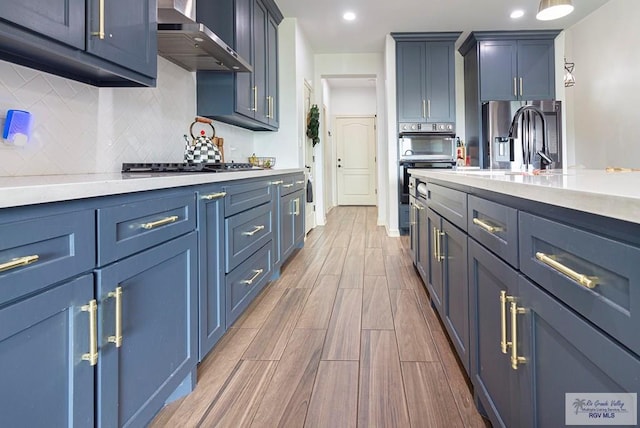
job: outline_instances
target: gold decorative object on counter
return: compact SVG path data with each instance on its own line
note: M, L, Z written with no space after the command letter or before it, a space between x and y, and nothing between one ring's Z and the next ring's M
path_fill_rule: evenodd
M267 169L272 168L275 166L276 158L274 157L257 157L254 152L254 154L248 158L248 161L251 165Z
M640 171L640 169L636 168L632 168L614 167L606 167L606 172L635 172Z

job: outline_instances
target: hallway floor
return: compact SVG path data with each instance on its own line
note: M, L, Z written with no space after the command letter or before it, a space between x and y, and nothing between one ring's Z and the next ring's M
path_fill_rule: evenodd
M326 226L316 228L309 233L305 246L283 267L281 277L267 286L245 313L226 334L198 368L198 383L194 392L164 408L151 423L152 427L394 427L483 427L491 426L477 412L464 374L437 316L431 307L424 287L412 264L407 247L409 238L389 238L382 227L376 226L377 212L375 207L337 207L329 213Z

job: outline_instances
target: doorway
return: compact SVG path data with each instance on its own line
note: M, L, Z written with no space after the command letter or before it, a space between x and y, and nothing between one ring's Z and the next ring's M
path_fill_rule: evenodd
M376 147L375 116L337 116L335 120L336 140L337 193L338 205L376 205Z
M306 128L307 120L312 103L312 87L305 79L304 84L304 106L305 110L304 114L305 132L305 148L304 152L305 170L307 182L307 196L305 208L305 234L315 227L316 223L315 208L315 199L317 195L315 194L316 185L314 188L315 180L315 162L314 149L311 138L306 137ZM310 182L312 186L308 186Z

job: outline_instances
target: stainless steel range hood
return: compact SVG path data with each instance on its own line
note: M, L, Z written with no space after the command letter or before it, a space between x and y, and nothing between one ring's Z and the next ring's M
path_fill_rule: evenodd
M249 72L253 71L252 67L249 62L241 57L229 46L203 24L195 22L195 4L193 0L158 0L158 54L180 66L190 71L222 71Z

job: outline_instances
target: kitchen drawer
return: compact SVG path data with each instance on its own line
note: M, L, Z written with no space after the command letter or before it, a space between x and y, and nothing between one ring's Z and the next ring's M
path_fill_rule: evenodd
M427 183L428 206L435 211L462 230L467 231L467 194L463 192L431 183Z
M128 198L122 200L121 204L97 209L98 229L98 265L102 266L194 230L196 226L195 192L188 191L178 195L174 194L150 199L138 198L132 200Z
M89 271L95 266L95 215L93 210L85 210L3 223L0 224L0 305L81 273Z
M468 199L468 234L515 268L518 268L518 213L516 209L509 207L484 199L469 194Z
M303 173L298 175L290 175L282 177L281 179L283 182L280 186L280 195L284 196L294 192L305 188L306 181Z
M542 287L640 356L640 335L636 332L640 321L640 252L639 248L592 233L520 211L519 222L520 270ZM577 275L584 275L582 279L571 279Z
M225 203L225 216L228 217L235 214L268 202L272 201L272 193L273 189L272 182L268 180L261 180L243 184L234 184L226 186L222 189L226 192Z
M227 329L238 318L257 295L271 276L272 256L272 246L270 241L257 252L226 276L226 323Z
M225 230L226 242L225 240L226 267L225 272L229 272L241 263L268 241L272 239L272 204L265 204L225 219Z

